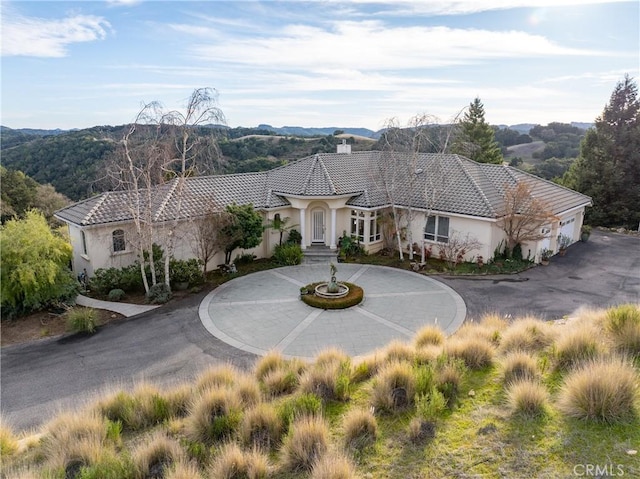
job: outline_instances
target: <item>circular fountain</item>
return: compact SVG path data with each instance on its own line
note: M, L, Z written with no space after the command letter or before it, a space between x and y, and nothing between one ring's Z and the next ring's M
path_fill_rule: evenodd
M354 284L339 282L336 279L337 268L332 262L330 265L330 281L310 284L301 288L301 298L307 305L323 309L343 309L360 303L363 299L364 292L361 287Z

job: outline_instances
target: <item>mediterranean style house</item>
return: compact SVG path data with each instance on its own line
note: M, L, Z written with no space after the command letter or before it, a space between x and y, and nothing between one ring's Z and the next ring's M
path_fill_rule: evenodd
M351 152L350 145L338 145L338 153L316 154L268 171L251 173L194 177L185 180L179 207L179 227L174 256L180 260L194 257L190 239L194 218L203 215L212 201L221 209L230 204L250 204L264 216L265 224L277 217L286 218L301 234L303 251L319 245L334 251L343 234L354 236L367 251L375 252L384 247L384 237L380 217L394 206L403 219L402 239L405 252L410 238L414 244L423 245L437 255L440 245L446 244L453 235L468 235L480 242L480 247L465 254L466 261L481 256L487 261L506 237L499 223L505 212L505 189L525 181L532 196L546 202L554 217L541 229L542 239L521 245L524 256L538 261L543 249L558 250L558 238L562 234L573 242L579 239L586 206L592 205L589 197L508 166L478 163L458 155L444 154L394 154L377 151ZM90 277L97 268L120 267L133 263L137 258L130 239L134 233L133 218L127 205L127 192L111 190L58 211L55 216L68 225L73 251L73 268L77 273L86 270ZM162 225L171 219L178 201L175 182L153 189L151 196L153 220L157 235L163 234ZM246 253L268 258L279 241L279 232L265 228L262 244ZM223 253L210 260L210 270L224 261Z

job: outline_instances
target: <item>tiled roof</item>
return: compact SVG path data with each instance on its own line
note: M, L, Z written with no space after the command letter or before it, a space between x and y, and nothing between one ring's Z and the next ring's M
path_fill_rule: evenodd
M347 154L317 154L265 172L187 178L181 186L177 179L153 190L151 199L155 221L169 220L178 212L180 219L202 215L212 204L222 207L232 203L243 204L252 203L256 209L276 208L288 205L287 196L331 197L341 195L353 195L348 204L356 207L375 208L390 204L389 188L395 192L393 201L400 206L411 206L422 209L489 218L498 218L502 215L505 186L514 186L518 181L527 181L534 197L540 198L551 205L555 214L590 203L589 197L513 168L501 165L481 164L457 155L426 154L410 157L405 154L392 154L375 151ZM126 192L108 192L59 210L56 215L63 220L83 226L131 220L131 204L135 203ZM412 164L414 174L409 174L408 164Z

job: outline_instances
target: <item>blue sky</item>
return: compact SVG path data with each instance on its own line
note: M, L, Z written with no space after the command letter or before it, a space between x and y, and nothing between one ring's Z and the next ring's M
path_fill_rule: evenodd
M264 122L274 126L363 127L378 130L389 117L405 123L411 116L426 113L448 122L478 95L484 103L487 121L493 124L593 121L601 112L617 82L627 73L637 80L640 75L639 1L614 2L581 0L465 0L393 1L329 0L309 2L243 1L124 1L61 2L2 1L2 124L14 128L82 128L97 125L117 125L132 121L143 102L159 100L168 108L181 108L195 87L215 87L229 126L256 126Z

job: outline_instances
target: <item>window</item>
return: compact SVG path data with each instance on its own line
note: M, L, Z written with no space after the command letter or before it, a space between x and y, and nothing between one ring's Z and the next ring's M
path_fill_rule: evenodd
M113 252L117 252L126 251L125 236L124 230L119 229L112 232L112 236L113 248Z
M87 249L86 236L84 231L81 231L82 252L82 254L87 255Z
M356 238L358 242L364 242L364 227L365 215L364 211L355 210L351 210L351 235Z
M449 218L440 216L428 216L424 232L424 239L426 240L435 241L443 243L448 243L449 237Z
M380 211L370 212L369 242L377 241L381 239L381 228L379 223L380 217Z

